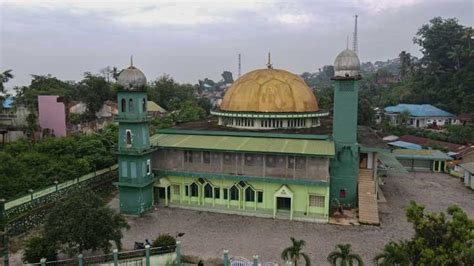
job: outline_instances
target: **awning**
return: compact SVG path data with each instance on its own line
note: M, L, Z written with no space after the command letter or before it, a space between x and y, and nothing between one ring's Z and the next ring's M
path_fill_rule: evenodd
M379 160L388 168L388 172L391 173L408 173L408 172L404 167L396 158L392 153L380 153L379 156Z

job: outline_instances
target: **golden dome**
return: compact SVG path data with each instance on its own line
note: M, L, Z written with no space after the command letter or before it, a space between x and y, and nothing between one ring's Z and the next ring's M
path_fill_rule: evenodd
M224 111L247 112L286 112L290 113L295 112L315 112L319 110L316 98L312 91L306 84L302 78L285 70L268 68L269 69L260 69L249 72L237 80L233 84L226 93L219 108Z

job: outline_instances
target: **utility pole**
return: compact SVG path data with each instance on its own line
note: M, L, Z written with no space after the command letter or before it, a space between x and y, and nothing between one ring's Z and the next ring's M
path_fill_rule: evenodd
M356 13L355 17L355 21L353 37L353 45L352 49L357 55L358 53L358 43L357 28L357 24L358 16Z

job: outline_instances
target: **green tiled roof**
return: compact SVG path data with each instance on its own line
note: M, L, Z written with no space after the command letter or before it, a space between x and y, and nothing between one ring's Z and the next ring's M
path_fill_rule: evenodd
M396 149L392 151L396 158L405 159L415 159L436 160L451 160L453 159L444 153L438 150L416 150L400 149Z
M231 151L288 154L295 154L321 156L334 156L335 152L334 142L327 140L311 140L276 138L250 137L227 136L205 135L177 134L166 134L160 133L151 137L151 143L160 147L184 149L197 149L208 150Z

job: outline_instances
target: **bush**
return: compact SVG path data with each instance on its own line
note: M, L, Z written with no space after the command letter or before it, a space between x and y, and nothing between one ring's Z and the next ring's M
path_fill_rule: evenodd
M163 235L159 235L153 242L153 247L162 247L175 246L176 244L176 239L172 236L168 234L161 234Z
M38 234L40 235L35 235L29 238L26 243L24 253L22 258L24 262L33 263L38 263L42 258L46 258L48 262L56 260L57 256L57 247L50 241L46 240L42 234Z

